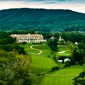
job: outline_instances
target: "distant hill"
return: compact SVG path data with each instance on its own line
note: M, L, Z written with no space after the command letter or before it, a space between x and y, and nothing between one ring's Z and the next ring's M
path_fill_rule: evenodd
M0 30L26 30L30 29L28 30L44 31L47 32L45 31L49 32L48 31L52 32L59 31L85 31L85 14L76 12L69 10L61 10L63 9L56 10L40 9L33 9L25 8L22 8L18 9L12 9L0 10Z

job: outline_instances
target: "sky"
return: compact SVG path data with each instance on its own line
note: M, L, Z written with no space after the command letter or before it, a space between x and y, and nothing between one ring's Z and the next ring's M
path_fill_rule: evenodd
M37 8L52 9L68 9L79 12L85 13L85 0L0 0L0 10L14 8Z

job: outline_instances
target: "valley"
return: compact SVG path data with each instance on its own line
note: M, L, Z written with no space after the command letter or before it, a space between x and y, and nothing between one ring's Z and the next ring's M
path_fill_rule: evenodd
M73 80L71 80L75 78L74 77L78 76L79 73L83 71L83 67L78 65L71 66L69 67L64 67L66 68L62 67L65 65L63 63L59 63L54 61L52 57L53 55L51 53L51 49L46 45L48 44L44 43L42 44L38 44L40 45L34 44L29 44L31 45L27 44L22 46L25 47L26 52L32 56L32 72L37 75L39 75L38 77L42 78L38 80L40 81L37 82L37 84L42 85L65 85L63 84L68 85L73 85ZM56 52L56 57L59 57L63 55L66 56L70 56L71 54L70 55L71 51L70 50L68 51L69 48L66 47L66 49L62 49L65 48L65 45L59 45L58 48L59 49L57 53ZM60 70L55 70L52 72L50 72L53 67L54 67L56 66L60 67ZM40 52L38 50L41 50L42 52L41 54L37 54ZM33 46L34 49L31 49L30 46ZM65 52L62 51L64 50ZM30 52L27 51L32 51ZM59 52L64 52L62 53ZM35 50L36 48L37 50Z

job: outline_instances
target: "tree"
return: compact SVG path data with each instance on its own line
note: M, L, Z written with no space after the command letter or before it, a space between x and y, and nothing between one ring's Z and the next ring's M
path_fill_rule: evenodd
M84 68L83 72L81 72L78 76L73 79L74 81L74 83L72 84L77 85L85 85L85 68ZM83 41L79 43L78 47L80 51L78 52L82 55L80 55L82 59L81 58L82 62L82 63L84 66L85 67L85 42ZM78 56L79 56L79 55L78 54Z
M6 32L0 31L0 44L2 45L11 44L15 43L15 40L17 39L10 37L10 35Z
M18 52L20 54L26 54L26 52L25 52L23 47L22 47L18 44L8 44L6 45L0 45L0 49L3 50L8 51L6 52L14 51Z
M53 52L57 52L58 49L57 45L57 41L54 37L54 39L50 39L48 42L48 46L50 47Z
M15 43L15 40L8 35L8 33L2 32L0 32L0 85L31 85L32 83L31 84L32 79L30 73L31 75L31 64L30 66L31 62L31 58L27 55L26 56L26 52L25 52L23 47L22 47L18 44Z
M71 50L71 64L78 64L82 65L85 61L84 62L85 56L85 43L84 42L80 42L78 45L70 44L69 46Z
M31 65L31 61L30 57L29 57L25 55L20 54L22 55L17 54L19 53L13 52L8 52L10 53L6 52L8 54L6 56L2 57L0 57L0 85L25 85L23 84L27 85L31 85L31 81L32 81L31 77L30 73L31 75L31 66L30 63Z
M77 48L76 47L73 51L72 56L72 60L73 64L76 64L77 63L81 65L83 64L83 57L82 50L80 50Z
M85 85L85 72L83 72L85 71L81 72L78 76L73 79L74 80L73 85Z

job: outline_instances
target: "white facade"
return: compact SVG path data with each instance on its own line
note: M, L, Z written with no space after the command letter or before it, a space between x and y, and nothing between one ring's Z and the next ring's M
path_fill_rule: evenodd
M46 41L42 35L40 34L12 34L11 37L16 38L17 43L23 43L21 42L31 43L35 43L46 42Z

